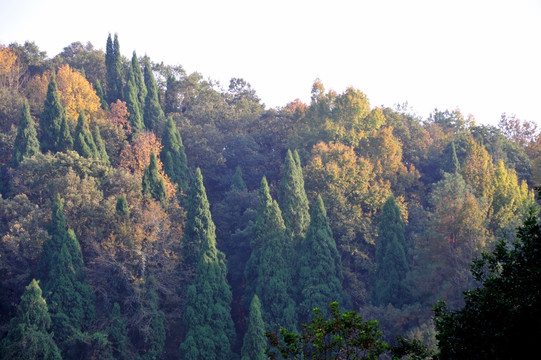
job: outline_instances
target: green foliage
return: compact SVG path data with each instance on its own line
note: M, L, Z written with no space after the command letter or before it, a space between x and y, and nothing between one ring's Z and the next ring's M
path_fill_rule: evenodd
M408 296L405 281L409 268L406 258L405 227L400 211L392 194L384 204L382 211L382 217L378 227L378 231L379 235L376 247L376 267L374 293L374 303L383 305L390 303L396 306L402 306L407 300Z
M539 280L541 273L541 228L537 214L532 210L523 225L517 231L517 241L510 247L503 239L498 243L492 253L484 253L480 259L473 262L472 273L475 279L482 285L464 293L465 305L457 310L450 310L442 300L435 307L435 322L438 333L436 337L438 341L441 359L515 359L526 358L535 352L536 341L541 335L541 286Z
M139 108L141 112L141 118L144 109L146 94L147 96L147 91L142 70L138 59L135 50L132 56L131 63L131 67L130 69L135 81L134 84L137 90L137 96L139 104Z
M271 198L267 181L263 176L260 188L256 223L251 244L252 252L246 266L245 273L246 282L245 299L251 299L256 293L262 302L263 317L268 330L276 330L284 326L295 328L297 324L295 304L292 295L293 290L292 244L287 235L283 219L277 202Z
M164 172L170 177L172 181L178 184L179 190L187 191L189 182L189 172L186 155L184 151L184 147L181 136L172 118L168 118L162 139L163 148L160 154L160 157L164 165Z
M28 102L29 101L25 100L22 110L13 150L12 161L13 166L16 167L22 162L24 158L30 157L40 152L40 145L37 137L37 133L34 120L31 118Z
M107 102L110 104L114 102L118 99L122 99L122 69L121 56L119 48L119 43L117 33L114 37L114 43L110 33L107 40L106 49L105 62L106 68L106 72L107 94L106 92Z
M197 169L191 190L187 224L186 236L192 247L198 246L200 250L193 253L198 256L194 282L189 286L183 320L184 325L187 330L184 342L180 346L180 358L188 360L207 360L230 359L232 355L232 346L235 340L234 324L231 318L231 308L232 294L227 279L227 272L225 255L216 248L215 226L212 220L200 170Z
M7 335L0 343L0 350L2 353L2 358L11 359L32 359L57 360L62 358L59 350L53 339L53 334L48 332L51 326L51 320L45 300L42 296L42 292L37 281L34 279L27 287L21 298L16 315L11 321L10 325L10 329Z
M165 117L163 111L159 102L157 85L152 70L149 59L145 58L144 77L144 81L148 92L146 93L143 115L144 123L147 129L156 131L160 128Z
M330 318L326 319L320 309L314 309L314 317L310 323L304 325L300 334L281 328L279 337L276 333L267 333L271 346L267 353L270 359L277 359L281 358L288 359L358 359L375 360L389 347L381 338L382 334L379 330L377 321L363 321L362 317L354 311L340 313L338 303L333 301L330 305Z
M41 136L40 141L41 148L44 153L49 151L53 152L65 151L71 148L73 141L70 134L65 110L61 104L57 85L55 75L53 74L49 83L43 110L40 119Z
M143 336L144 348L141 357L142 360L155 360L161 358L165 342L166 335L164 323L164 313L158 310L158 302L157 283L155 277L151 276L145 282L142 304L142 320L147 324Z
M117 359L128 359L127 354L127 349L129 341L127 324L122 315L120 311L120 307L118 303L114 303L110 316L110 324L108 330L108 337L113 349L113 356Z
M305 237L300 245L298 290L300 294L299 305L299 316L302 321L306 321L314 308L320 308L334 301L339 301L349 307L349 297L342 287L343 277L341 259L336 246L322 199L318 196L311 215L311 220Z
M149 194L153 198L163 204L167 201L167 195L164 181L163 177L159 174L158 169L156 156L153 151L150 156L150 161L149 165L145 168L144 173L142 179L142 188L143 194Z
M74 136L74 150L78 152L82 157L89 158L98 158L99 156L97 148L92 135L88 128L86 117L84 111L81 111L79 115L77 126L76 125Z
M235 172L233 176L231 186L231 190L244 191L248 190L247 189L246 183L244 181L242 175L242 170L240 166L236 166Z
M267 345L267 340L265 336L265 326L262 317L260 300L255 294L250 305L248 324L248 328L244 338L241 355L241 360L266 360L265 352Z
M142 112L139 104L139 100L137 94L137 89L134 83L135 80L132 72L130 72L130 76L126 83L125 96L126 106L129 114L128 118L132 129L135 132L144 130L144 126Z
M123 194L117 198L116 207L116 214L120 217L124 219L128 219L130 215L128 203L125 195Z
M94 86L96 93L100 100L102 110L109 110L109 107L107 101L105 100L105 96L103 88L98 78L94 84Z
M92 136L97 150L96 157L102 161L104 165L109 166L110 164L109 157L107 153L105 145L102 139L98 125L95 123L92 129Z
M304 186L304 181L298 153L295 150L294 154L288 149L282 169L280 184L278 190L278 200L286 228L288 234L294 242L298 244L304 236L310 222L309 205Z

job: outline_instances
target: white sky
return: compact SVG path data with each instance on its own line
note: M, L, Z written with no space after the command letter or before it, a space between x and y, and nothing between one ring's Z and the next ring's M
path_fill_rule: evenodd
M425 117L435 108L442 110L459 108L465 115L472 114L480 124L496 124L502 112L541 124L541 0L424 0L310 0L178 0L174 1L156 0L95 0L89 1L65 0L0 0L0 43L33 41L52 58L74 41L90 42L97 48L104 49L108 33L118 33L122 53L130 59L133 49L140 55L147 54L154 61L183 66L188 73L197 71L207 78L219 80L226 88L231 77L241 77L250 83L267 107L282 106L297 98L308 103L313 82L319 77L327 89L343 92L349 85L358 88L368 96L372 106L385 105L407 102L420 115Z

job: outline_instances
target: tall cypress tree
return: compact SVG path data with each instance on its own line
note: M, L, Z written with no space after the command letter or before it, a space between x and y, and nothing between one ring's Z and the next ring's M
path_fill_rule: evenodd
M295 329L297 325L295 303L292 297L293 286L292 275L292 245L287 235L284 223L278 203L272 199L266 178L263 177L259 192L259 201L254 236L251 243L252 252L246 266L245 275L247 286L245 292L245 299L251 299L256 293L261 300L263 317L268 330L275 331L282 327Z
M127 348L129 340L128 335L128 327L126 322L122 316L120 311L120 307L118 303L114 303L113 308L109 317L111 322L107 332L109 340L111 343L113 350L113 356L117 359L127 359Z
M278 192L278 200L282 211L287 233L296 244L300 242L306 231L310 222L309 205L304 186L304 181L299 159L298 154L294 155L289 149L286 155L285 161L282 167L281 176Z
M89 158L98 158L99 156L93 137L89 130L84 111L81 111L79 115L78 122L75 130L74 137L74 150L78 152L82 157Z
M92 129L92 135L97 151L97 158L103 161L103 163L107 166L111 165L110 164L109 156L108 156L105 145L101 137L100 131L97 123L94 123L94 125Z
M250 309L248 323L248 328L244 337L241 355L241 360L265 360L266 358L265 351L267 347L267 339L265 335L265 326L262 318L260 301L257 295L254 295L250 305Z
M247 190L247 186L243 179L241 166L237 166L235 170L235 172L232 179L231 190L232 191L245 191Z
M51 327L51 320L45 300L42 296L42 291L37 281L34 279L27 287L21 298L16 315L11 321L10 325L10 329L7 335L0 343L0 350L3 359L29 359L60 360L62 357L52 335L49 331Z
M386 201L382 210L382 217L378 227L378 237L376 245L376 267L374 291L374 302L377 304L386 304L390 303L394 305L401 306L407 301L407 289L404 283L409 267L406 259L405 226L402 220L400 210L397 205L394 197L392 194Z
M141 357L142 360L149 360L160 359L162 354L166 336L164 323L165 317L164 313L158 309L158 301L157 284L156 280L153 276L149 276L146 280L142 302L143 307L142 312L148 319L149 324L147 332L144 337L144 351Z
M128 118L131 126L134 132L144 130L144 125L142 116L142 112L139 103L139 99L138 99L136 86L134 84L134 79L133 72L130 71L130 75L127 80L125 92L125 96L126 106L129 114Z
M307 322L314 308L327 309L330 303L336 301L346 307L349 307L349 299L342 286L343 277L340 254L338 252L329 223L321 196L318 196L311 215L311 220L305 237L302 241L300 248L298 289L300 294L299 303L300 322Z
M166 125L162 139L163 148L160 154L160 157L163 163L165 172L174 182L178 184L179 188L187 191L189 178L189 171L187 163L187 160L181 136L172 118L170 117Z
M55 75L53 74L49 83L43 111L40 118L41 135L40 142L41 148L44 153L50 151L52 152L65 151L70 148L73 142L69 132L69 128L67 124L67 119L65 111L60 101Z
M216 248L215 227L211 217L209 205L204 187L200 170L197 168L190 196L186 234L191 245L199 247L197 264L194 282L188 289L185 311L183 318L184 325L187 330L185 340L180 346L180 359L193 360L209 360L230 359L232 355L231 348L235 340L234 325L231 316L231 308L232 294L227 279L227 272L225 255Z
M37 137L37 133L35 123L30 114L29 105L27 100L25 100L22 110L17 133L14 144L12 160L13 166L16 167L22 162L24 158L30 157L40 152L40 145Z
M135 50L132 55L131 66L131 71L134 77L134 84L137 91L137 95L139 103L139 108L141 112L141 118L142 116L145 103L145 99L147 94L147 89L144 80L143 72L138 59Z
M98 78L94 84L94 86L96 93L100 100L101 108L106 111L109 110L109 107L105 98L105 94L103 88Z
M147 89L147 94L145 98L145 104L143 114L144 123L148 131L149 130L156 130L164 119L164 115L163 111L159 102L157 86L155 80L150 63L149 59L147 57L145 60L144 75L144 79L145 85Z
M111 34L109 34L106 47L106 60L105 58L106 68L107 90L106 97L109 104L114 102L118 99L122 99L122 71L121 56L119 46L118 36L116 33L114 37L114 43L111 38Z
M150 157L150 161L149 165L145 168L144 173L142 179L142 186L143 194L150 194L152 198L162 203L162 204L166 202L167 196L164 179L158 172L157 160L156 156L154 152L152 152Z

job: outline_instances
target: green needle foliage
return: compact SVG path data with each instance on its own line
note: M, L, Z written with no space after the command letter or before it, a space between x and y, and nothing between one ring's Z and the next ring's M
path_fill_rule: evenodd
M142 114L144 108L146 95L147 95L147 89L144 80L143 72L138 59L135 50L132 55L131 66L131 72L134 77L134 84L137 90L137 96L139 104L139 108Z
M234 191L247 191L247 186L243 179L242 170L240 166L237 166L234 174L232 179L231 190Z
M135 78L132 70L129 75L126 83L125 92L124 90L126 106L129 114L128 119L130 123L132 130L136 132L144 130L144 126L142 112L140 105L136 87L135 82Z
M235 332L231 314L232 293L227 280L227 271L225 255L216 248L216 242L215 227L211 217L209 206L199 169L197 169L190 197L186 235L193 244L200 247L194 282L188 288L186 304L183 320L184 325L187 330L184 342L180 346L180 358L187 360L209 360L230 359L232 355L231 348L235 340Z
M268 330L277 330L281 327L295 328L297 322L295 304L292 297L293 286L291 261L293 247L287 235L283 219L277 202L272 200L266 178L262 178L259 194L259 201L254 236L251 243L252 252L246 266L245 275L247 286L245 292L245 299L251 299L256 293L261 300L264 320Z
M266 360L265 351L268 343L265 334L265 326L262 318L260 301L257 295L254 296L251 302L248 323L248 328L244 338L241 355L241 360Z
M286 156L281 172L281 179L278 190L278 200L283 217L287 232L296 245L298 244L304 236L310 222L309 204L304 187L304 181L298 153L288 150Z
M98 158L99 156L98 151L91 133L89 130L86 118L84 111L81 111L79 115L78 122L75 130L74 137L74 150L78 152L82 157L89 158Z
M99 128L97 123L94 123L94 125L92 129L92 135L96 148L97 152L96 157L101 160L102 160L105 165L109 167L110 163L109 157L107 153L106 148L101 136Z
M174 182L178 184L179 189L185 191L188 189L189 175L189 171L187 163L187 158L184 149L184 147L181 136L172 118L170 117L167 122L162 139L163 148L160 154L160 157L164 166L164 171Z
M49 83L43 110L40 119L41 136L40 141L41 148L43 153L49 152L62 152L71 148L73 141L70 135L65 110L61 104L54 72Z
M108 338L111 343L113 351L113 356L117 359L127 359L127 348L129 340L128 335L128 329L126 321L123 318L121 313L119 304L114 302L113 308L110 315L110 319L111 323L108 329Z
M349 299L342 286L343 278L341 259L336 246L321 196L318 196L312 212L310 225L300 247L299 270L299 281L298 286L300 294L299 304L299 314L302 323L307 321L314 308L322 308L334 301L340 302L349 307Z
M149 165L145 168L144 173L142 179L142 186L143 194L150 194L151 197L163 204L167 201L167 196L164 179L158 172L157 160L156 156L154 152L152 152L150 157L150 161Z
M114 43L110 33L107 40L105 60L106 69L107 91L107 102L110 104L114 102L118 99L122 99L122 69L121 56L119 46L118 36L116 33L114 37Z
M142 312L147 319L143 319L148 322L147 330L143 337L144 339L144 351L141 357L142 360L148 360L161 359L166 337L164 322L165 315L162 311L158 310L158 304L157 281L153 276L149 276L145 284L144 292L142 302L143 307Z
M128 203L125 195L123 194L117 198L116 207L116 214L120 217L124 219L128 219L130 214Z
M150 63L149 59L147 57L145 60L144 76L144 80L147 90L147 94L145 98L145 102L143 114L144 123L148 131L149 130L157 130L164 119L164 115L163 111L159 102L157 86L155 80Z
M18 359L23 360L32 359L55 360L62 359L60 352L53 338L53 334L49 332L51 325L51 320L45 300L42 296L42 291L37 281L34 279L27 287L21 298L16 315L11 321L10 325L10 329L7 335L0 343L1 357L7 359Z
M28 101L25 99L22 110L17 133L14 144L12 163L14 167L17 167L25 158L30 157L40 152L40 145L37 136L37 132L35 123L31 116Z
M105 98L105 96L103 88L99 79L97 79L94 85L94 86L96 93L100 100L101 108L104 110L109 110L109 107Z

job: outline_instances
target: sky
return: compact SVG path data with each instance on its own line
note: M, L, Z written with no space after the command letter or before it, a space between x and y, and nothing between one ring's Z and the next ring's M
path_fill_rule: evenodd
M283 106L296 99L309 103L312 84L319 78L326 88L341 93L351 86L366 94L372 106L391 106L407 103L412 111L425 118L435 109L459 110L465 115L474 115L476 123L496 125L502 113L514 114L521 119L541 123L541 0L356 0L226 0L130 0L0 0L0 44L34 42L52 58L73 42L90 43L104 50L108 33L118 33L121 52L129 59L134 50L140 55L148 55L152 61L181 66L189 73L198 72L205 78L219 81L225 89L232 77L242 78L251 84L268 108Z

